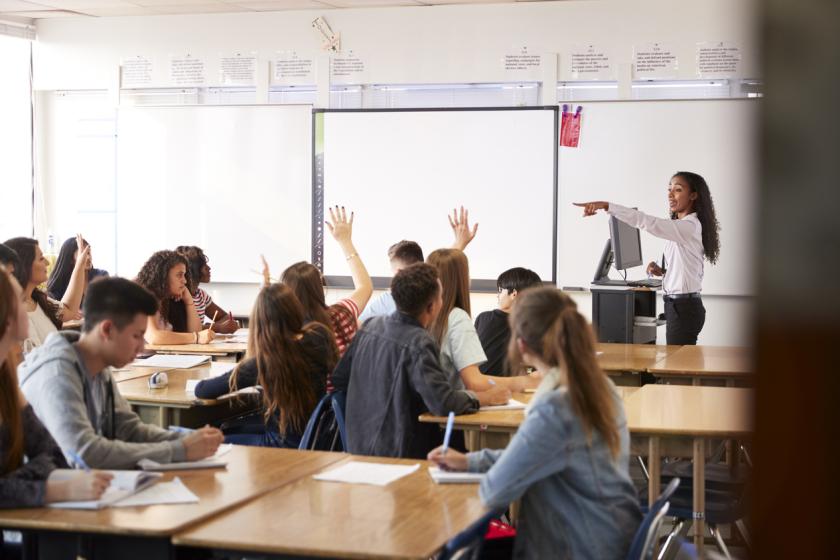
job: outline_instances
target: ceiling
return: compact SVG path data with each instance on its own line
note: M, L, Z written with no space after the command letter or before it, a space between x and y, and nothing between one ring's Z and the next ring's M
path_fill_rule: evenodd
M528 0L0 0L0 20L24 22L45 18L66 17L146 16L150 15L277 11L290 10L381 7L392 6L421 6L425 5L499 3Z

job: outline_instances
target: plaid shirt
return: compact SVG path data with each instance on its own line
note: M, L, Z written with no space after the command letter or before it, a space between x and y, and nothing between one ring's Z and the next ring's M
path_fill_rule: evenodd
M358 329L358 319L360 311L356 303L351 299L342 299L327 308L331 321L331 326L334 332L339 354L339 358L343 356L353 339ZM327 391L332 393L333 389L331 371L327 380ZM351 312L350 314L343 313L338 308L340 305Z

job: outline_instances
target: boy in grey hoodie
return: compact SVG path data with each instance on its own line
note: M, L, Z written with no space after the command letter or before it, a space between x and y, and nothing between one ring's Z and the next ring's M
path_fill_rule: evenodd
M205 427L186 436L143 423L120 394L110 368L126 366L143 348L147 317L155 314L157 306L154 296L141 286L123 278L108 278L92 283L87 290L84 305L84 324L81 334L63 331L50 334L42 346L32 351L18 370L21 389L38 417L56 441L70 464L102 469L131 469L140 459L147 458L160 462L190 461L202 459L215 453L224 436L218 429ZM76 456L81 458L85 465L78 464Z

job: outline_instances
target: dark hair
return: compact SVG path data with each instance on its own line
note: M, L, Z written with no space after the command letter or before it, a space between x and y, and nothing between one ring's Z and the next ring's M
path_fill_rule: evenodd
M76 257L75 255L78 248L75 236L66 240L62 245L58 256L48 280L47 285L47 293L54 299L59 300L64 296L72 274L75 264ZM84 245L90 245L87 241L83 239ZM85 271L86 277L89 271Z
M291 288L303 308L306 320L318 322L326 326L331 334L335 335L334 324L339 324L345 322L352 322L357 319L345 305L334 304L328 307L325 302L325 297L323 285L323 279L317 267L305 261L301 261L288 267L281 275L281 282Z
M22 463L24 452L24 437L21 416L21 408L15 362L12 351L8 356L0 356L0 425L5 433L6 445L4 452L3 462L0 466L0 475L4 475L18 468ZM0 339L4 336L8 323L16 318L18 307L21 303L15 293L10 273L0 264Z
M190 293L194 295L201 281L202 269L209 261L202 249L196 246L178 246L174 251L181 255L187 260L190 280L188 286Z
M32 267L35 260L36 250L38 246L38 241L31 238L20 237L7 240L5 244L17 254L20 262L15 265L14 275L21 287L25 290L30 282ZM35 287L32 293L32 299L44 312L47 317L59 331L62 327L62 322L59 317L60 310L59 306L51 302L45 292Z
M324 376L333 369L338 360L338 350L331 332L325 324L310 322L304 326L305 320L303 308L290 287L282 284L272 284L262 289L256 299L249 321L248 357L255 359L258 375L258 383L263 389L264 414L266 423L273 414L277 413L280 433L284 435L289 427L301 434L320 397L314 393L310 380L312 364L321 362L324 358L308 355L313 350L303 343L301 335L316 330L327 342L326 369ZM238 365L229 379L232 392L238 387L237 380L240 370Z
M11 265L16 270L20 265L20 260L16 252L4 244L0 243L0 264L7 266Z
M434 250L428 257L427 262L436 268L442 285L442 291L443 307L431 327L432 335L440 345L448 329L448 317L452 309L456 307L463 309L467 314L471 314L469 283L469 267L466 255L458 249L451 248Z
M620 449L620 436L616 418L616 407L608 378L597 362L594 335L587 321L577 310L577 306L571 298L559 290L549 287L527 289L516 298L510 317L511 336L508 355L512 371L519 371L522 366L522 357L516 341L521 339L530 351L541 358L547 365L564 369L566 380L566 385L574 412L579 419L590 443L593 430L597 431L606 443L614 459L618 457Z
M398 310L415 318L419 316L431 300L436 297L440 289L437 270L431 265L424 263L414 263L398 271L392 280L390 290Z
M420 246L414 241L402 240L392 245L388 250L388 254L389 260L397 260L407 266L416 263L422 263L424 260L423 252Z
M521 267L516 267L507 270L500 274L497 280L497 288L500 290L504 289L511 293L514 291L520 292L526 288L537 285L542 283L541 279L538 274L531 270Z
M154 295L148 290L138 284L127 279L116 277L112 277L99 280L91 284L87 291L83 307L84 320L82 332L90 332L96 325L105 320L111 320L120 330L132 322L139 313L151 317L158 311L158 303Z
M684 171L677 171L671 179L678 177L684 180L688 185L691 191L698 195L694 201L693 208L702 227L702 240L706 259L712 264L716 264L720 254L720 243L719 234L720 226L716 216L713 200L708 186L704 178L696 173ZM677 219L676 213L671 213L671 219Z
M137 276L136 282L151 292L158 301L160 315L165 320L171 323L175 332L188 332L186 310L183 302L174 300L169 292L168 277L169 271L180 263L186 267L186 281L189 286L191 279L189 265L186 258L173 251L163 250L155 253L145 262Z

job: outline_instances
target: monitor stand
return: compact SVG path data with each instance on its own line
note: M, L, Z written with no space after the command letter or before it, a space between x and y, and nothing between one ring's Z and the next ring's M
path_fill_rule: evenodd
M606 286L629 286L628 281L621 279L616 279L602 278L592 282L593 285Z

